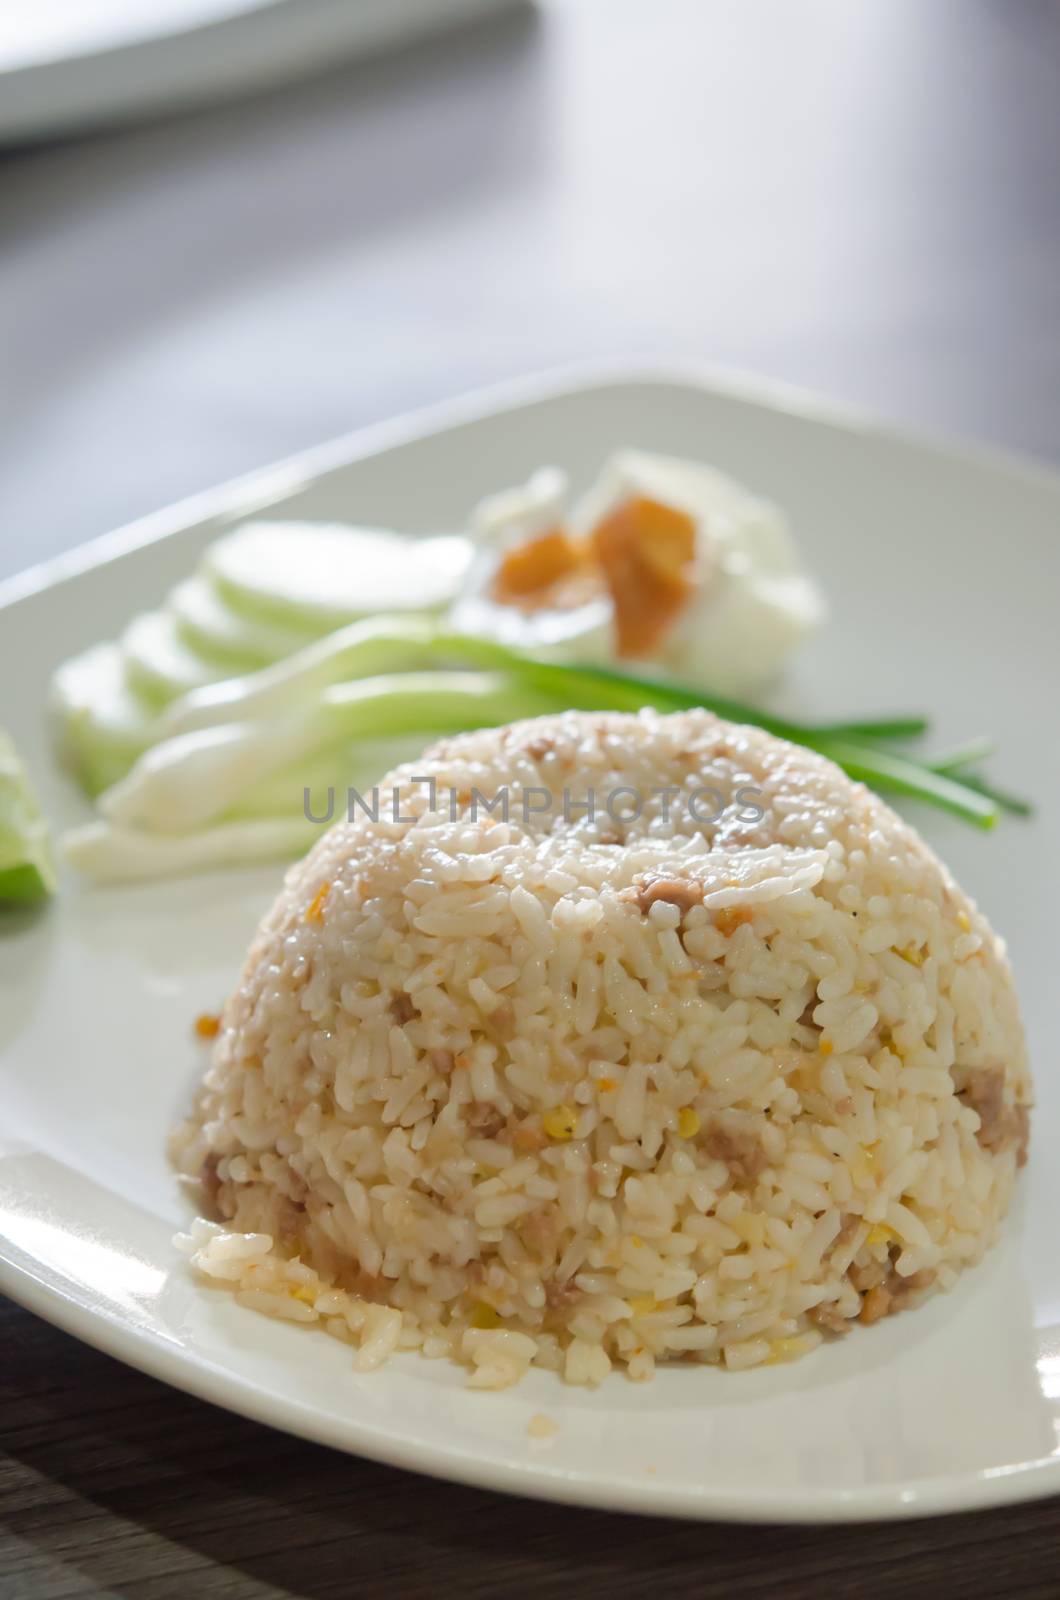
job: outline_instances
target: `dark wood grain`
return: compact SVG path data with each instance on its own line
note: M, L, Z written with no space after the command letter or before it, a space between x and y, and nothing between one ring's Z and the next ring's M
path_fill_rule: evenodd
M262 1600L291 1595L313 1600L369 1596L477 1600L495 1596L586 1597L702 1596L706 1600L801 1600L911 1597L1032 1596L1055 1600L1060 1582L1060 1500L929 1522L831 1529L745 1528L615 1516L532 1503L442 1484L330 1452L247 1422L175 1392L77 1343L8 1303L0 1303L0 1508L0 1594L7 1600L56 1600L103 1593L151 1599Z

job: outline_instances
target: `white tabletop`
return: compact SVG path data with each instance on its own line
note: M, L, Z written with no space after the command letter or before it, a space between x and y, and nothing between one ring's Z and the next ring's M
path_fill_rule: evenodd
M931 432L979 438L1060 458L1059 13L1044 0L801 0L546 0L545 4L419 47L217 110L0 157L0 576L173 500L330 435L499 378L584 358L692 359L790 381Z

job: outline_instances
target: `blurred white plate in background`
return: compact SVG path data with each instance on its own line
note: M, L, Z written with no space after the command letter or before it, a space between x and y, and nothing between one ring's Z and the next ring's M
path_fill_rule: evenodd
M2 0L0 7L0 143L20 142L223 96L272 83L500 9L514 0Z

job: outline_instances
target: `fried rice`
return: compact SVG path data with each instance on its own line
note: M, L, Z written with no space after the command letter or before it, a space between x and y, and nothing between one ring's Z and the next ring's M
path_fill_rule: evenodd
M734 1370L789 1358L949 1287L994 1241L1026 1151L1030 1080L1012 977L1001 941L917 833L872 793L811 752L698 711L669 715L569 714L448 738L382 782L378 820L359 804L294 868L254 939L238 986L227 1002L194 1113L173 1139L178 1167L201 1187L203 1215L182 1242L200 1271L251 1308L325 1329L352 1344L362 1370L402 1348L466 1363L472 1385L499 1389L536 1364L593 1385L615 1366L642 1380L661 1362L712 1363ZM724 798L708 823L690 798L707 790Z

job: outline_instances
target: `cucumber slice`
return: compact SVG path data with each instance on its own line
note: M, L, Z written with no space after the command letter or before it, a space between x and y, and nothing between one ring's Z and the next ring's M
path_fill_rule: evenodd
M57 668L52 680L51 703L58 724L61 747L75 773L90 795L95 795L117 782L156 739L155 712L148 702L128 686L122 649L114 643L99 643Z
M175 698L223 679L227 675L224 667L205 660L183 640L174 617L160 610L135 616L120 638L128 684L132 690L163 706Z
M48 830L26 772L8 735L0 729L0 904L33 902L54 893L56 878Z
M229 606L207 577L198 575L185 580L172 591L166 602L166 610L172 614L180 636L190 649L232 672L259 668L297 652L325 631L286 626L243 615Z
M457 535L415 539L382 530L321 523L256 522L243 525L214 544L206 554L204 568L232 608L249 616L296 623L314 632L330 631L354 620L381 612L438 611L452 601L460 588L472 556L471 542Z

